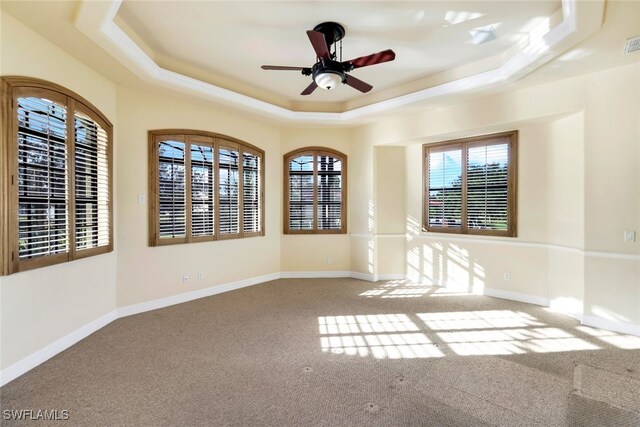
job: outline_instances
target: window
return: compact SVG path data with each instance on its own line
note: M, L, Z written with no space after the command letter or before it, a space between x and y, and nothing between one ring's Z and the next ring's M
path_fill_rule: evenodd
M284 155L284 169L285 173L284 184L284 234L315 234L346 233L346 185L347 159L344 154L330 149L324 148L311 147L297 150Z
M424 145L424 171L423 226L426 231L516 237L516 199L517 131L439 143Z
M264 235L263 151L249 144L232 138L203 131L149 131L151 176L150 183L150 246L257 236Z
M112 251L112 205L111 182L112 125L95 107L78 95L60 86L41 80L18 77L7 77L2 79L4 97L3 106L5 114L2 155L8 160L4 182L2 206L8 207L3 213L2 230L7 237L2 242L3 273L7 274Z

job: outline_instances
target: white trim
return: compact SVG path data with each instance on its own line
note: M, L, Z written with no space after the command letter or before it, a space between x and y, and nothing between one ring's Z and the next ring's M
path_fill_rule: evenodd
M498 289L488 288L484 288L482 294L487 296L504 299L527 303L542 306L548 307L550 305L550 301L548 298L539 296L531 295L508 291Z
M344 278L349 277L372 282L380 280L400 280L405 279L406 275L402 273L381 275L351 271L326 271L302 272L279 272L233 282L208 288L123 307L112 311L90 322L76 330L13 364L0 372L0 387L29 371L117 319L124 317L202 298L282 278ZM640 336L640 325L626 323L609 320L593 316L582 316L581 323L585 325ZM485 288L481 293L487 296L500 298L549 307L550 302L548 298L489 288Z
M180 294L146 302L127 306L116 309L85 325L73 332L35 352L1 371L0 372L0 387L29 371L44 362L117 319L128 316L185 302L266 282L280 278L280 272L238 281L191 292Z
M122 0L110 0L110 2L97 2L84 0L75 22L76 27L88 37L104 49L123 65L143 80L201 97L251 110L255 112L291 121L323 123L334 122L348 122L442 96L466 92L492 86L520 78L547 62L570 47L568 43L562 44L566 39L574 45L601 28L602 20L593 20L578 26L579 7L583 7L574 0L562 0L563 21L551 29L541 24L539 28L532 29L529 44L520 50L510 59L497 68L421 90L340 113L312 112L300 112L291 110L177 73L162 68L116 24L114 20ZM574 37L577 33L582 37Z
M407 233L351 233L349 234L351 237L362 238L403 238L403 239L407 237Z
M640 336L640 325L606 319L599 317L595 316L583 315L582 318L581 324L592 327L594 327L631 335Z
M117 310L114 310L88 323L59 339L0 371L0 386L3 386L13 380L41 364L65 350L88 336L102 328L118 318Z
M350 273L350 277L362 280L371 282L375 282L379 280L376 274L357 272L353 271L351 272Z
M591 257L609 258L616 259L624 259L631 260L640 261L640 255L609 252L588 251L584 251L584 256Z
M396 280L405 280L406 278L406 274L402 273L397 273L395 274L379 274L377 277L379 281Z
M124 317L149 311L186 302L218 294L262 283L278 279L282 276L279 272L242 280L198 290L166 297L142 303L130 305L124 307L118 308L118 318Z
M469 237L465 236L455 236L439 234L434 234L421 232L420 234L408 234L407 237L410 238L422 240L443 241L443 240L457 242L473 243L477 244L486 243L500 245L520 246L545 249L552 245L542 242L535 242L518 240L513 238L500 238L480 236ZM558 248L576 249L578 248L573 248L558 246Z
M349 235L350 237L361 238L373 238L375 235L372 233L350 233Z
M292 278L347 278L351 277L351 271L285 271L280 273L280 277L285 279Z
M445 241L475 243L475 244L482 243L527 247L561 251L579 254L589 257L596 257L616 259L623 259L640 261L640 255L622 253L584 250L580 248L550 243L514 240L511 238L505 238L501 239L495 238L487 238L480 236L474 238L470 237L464 237L436 234L419 233L421 234L407 234L407 239L416 239L436 241Z

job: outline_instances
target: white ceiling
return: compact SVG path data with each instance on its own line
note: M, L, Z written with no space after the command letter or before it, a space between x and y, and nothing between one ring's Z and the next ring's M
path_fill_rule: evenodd
M128 30L118 17L112 22L114 13L121 7L127 7L116 0L19 1L1 0L2 21L12 16L120 86L162 93L205 105L215 104L219 109L225 106L251 115L257 120L275 120L284 122L357 124L365 120L375 120L383 114L406 114L417 108L428 108L465 100L480 95L565 78L640 61L640 53L624 55L622 50L626 38L640 34L640 1L606 0L606 12L602 13L603 2L563 0L563 5L577 17L578 32L563 33L561 43L557 37L551 50L513 76L502 75L497 84L482 85L480 77L490 70L500 73L506 60L512 63L513 52L478 61L382 90L375 71L401 63L401 53L393 43L394 34L388 34L367 53L391 47L399 51L397 62L354 71L354 75L364 78L360 73L374 71L369 81L376 86L371 92L343 102L327 100L323 102L302 102L286 100L285 96L240 83L233 77L222 78L150 52L140 37L126 37ZM485 10L487 1L462 2L452 1L444 4L455 10ZM283 78L294 87L293 96L297 96L306 82L301 75L283 73ZM304 31L317 23L316 19L294 31L302 50L309 48ZM180 64L178 74L166 72L154 64L154 60L166 69ZM475 27L485 17L455 25ZM515 1L515 5L530 11L530 3ZM354 32L344 20L348 30L347 45ZM274 60L255 61L258 66L264 63L279 64ZM334 8L352 4L344 1L332 4ZM563 26L554 20L551 33ZM403 3L407 11L419 3ZM503 7L513 7L513 2L500 2ZM464 86L470 81L481 83L472 87ZM174 18L175 22L183 22L178 13ZM281 31L274 23L273 31ZM284 59L281 64L293 63ZM181 0L168 3L182 4ZM275 7L279 2L268 2ZM339 94L332 91L323 95Z
M125 28L149 49L160 66L182 72L187 69L208 73L208 80L221 86L233 81L243 85L239 88L248 95L260 98L260 93L269 93L289 101L346 102L363 95L346 85L330 92L317 90L309 98L298 95L312 79L293 71L266 71L259 69L262 64L277 65L311 66L316 58L305 32L321 22L334 20L345 26L347 33L343 43L343 59L349 59L391 48L397 53L396 61L353 71L353 75L372 84L374 93L500 54L527 37L533 25L540 23L561 9L561 1L532 0L526 1L436 1L386 2L369 1L347 2L313 1L252 2L240 1L191 2L141 1L124 0L118 11L118 18L126 23ZM498 38L482 45L472 44L469 30L490 24L495 26ZM238 90L238 85L226 84L227 88Z

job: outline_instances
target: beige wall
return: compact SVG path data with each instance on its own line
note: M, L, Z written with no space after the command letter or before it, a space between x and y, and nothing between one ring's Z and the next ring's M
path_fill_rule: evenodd
M412 143L406 147L406 181L411 184L407 194L406 232L410 236L406 243L407 263L407 274L412 280L477 291L487 288L504 290L542 297L546 297L546 270L540 266L546 264L546 251L540 244L546 241L546 202L544 189L546 181L546 123L534 123L525 125L505 125L504 130L519 130L518 154L520 159L526 159L518 163L518 237L514 239L502 239L477 237L445 236L435 233L419 232L422 219L422 143ZM504 281L504 273L510 273L510 281Z
M548 297L552 308L578 317L583 314L585 280L584 273L584 243L585 227L584 216L585 184L584 161L584 112L578 113L549 123L545 140L547 149L546 167L547 231L546 241L551 244L547 250L547 281Z
M619 322L640 323L640 243L623 243L623 230L640 230L640 127L637 120L640 115L640 65L623 67L564 80L474 98L464 102L381 119L353 129L277 125L210 104L115 85L2 12L0 74L40 77L73 89L100 108L115 124L115 253L108 254L0 278L0 365L3 369L119 307L281 271L352 271L381 277L405 272L413 280L477 289L488 288L547 298L566 311ZM147 245L148 205L137 203L138 194L147 195L147 130L170 127L208 130L236 137L263 148L266 153L266 233L264 237L152 248ZM421 147L423 143L512 129L520 130L518 236L514 239L445 236L420 232L422 193ZM282 154L307 145L329 146L347 154L349 171L348 236L282 236ZM182 273L189 274L189 283L182 284ZM204 280L197 280L197 272L204 272ZM505 271L511 274L509 282L503 279Z
M110 312L116 308L116 253L112 253L3 277L0 283L1 303L1 368L5 368L36 351ZM6 13L1 13L1 41L0 74L28 76L48 80L66 87L84 97L102 111L117 128L116 105L116 86L111 82L24 26ZM24 54L27 45L29 54Z
M482 287L540 297L549 300L552 307L576 315L580 314L629 323L640 323L640 244L622 241L623 230L640 230L640 168L640 127L637 120L640 115L640 65L636 64L573 78L476 98L468 101L375 122L353 131L353 151L368 161L381 146L392 144L405 146L406 242L406 273L411 280L478 289ZM451 236L420 232L422 194L421 144L512 129L520 131L518 184L518 237L514 239ZM384 198L361 198L351 198L351 211L364 215L374 202L374 226L367 232L378 233L381 226L390 227L386 216L380 217L380 212L387 212ZM380 238L373 235L374 246L356 243L363 238L353 238L351 258L363 264L366 259L373 259L372 271L379 272L382 266ZM364 165L362 174L356 175L353 185L373 195L380 178ZM390 266L385 257L385 271L401 269L399 257ZM383 160L401 167L401 161ZM504 280L504 273L510 273L510 280Z
M636 257L626 259L592 255L585 257L585 315L600 317L627 322L640 323L640 242L631 243L623 241L623 230L640 230L640 120L640 66L613 69L587 76L586 83L589 88L585 113L585 247L589 252L612 252Z
M118 251L117 302L120 307L245 279L278 272L280 263L281 162L279 142L280 138L279 129L275 126L261 123L212 106L208 108L167 97L127 88L118 88L117 94L119 122L117 132L119 144L116 173L119 207L117 214L119 226L117 237ZM148 130L168 128L195 129L215 132L241 139L265 150L265 236L241 239L155 247L148 247L148 204L138 204L138 194L147 195L148 181ZM182 274L188 274L188 283L182 283ZM197 272L204 272L204 280L198 280Z

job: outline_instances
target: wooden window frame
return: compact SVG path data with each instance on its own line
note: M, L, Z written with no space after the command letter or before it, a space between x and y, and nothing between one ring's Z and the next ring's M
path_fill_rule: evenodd
M149 179L148 183L149 199L149 246L160 246L234 239L261 236L265 236L265 187L264 183L265 169L265 151L244 141L228 136L212 132L196 130L180 129L163 129L148 131L149 156L148 161ZM186 229L184 238L160 238L159 231L159 217L158 172L159 168L158 149L158 141L162 139L175 139L185 143L185 160ZM191 160L190 147L191 143L200 143L211 139L213 151L213 163L214 183L213 187L214 203L214 228L212 236L191 236ZM239 193L238 210L239 214L238 233L220 235L219 182L219 151L220 147L237 149L239 153ZM260 232L244 232L243 204L242 157L245 152L259 156L261 165L259 177L260 189Z
M422 211L422 231L426 232L505 237L517 237L517 194L518 130L511 131L433 143L423 144ZM469 229L467 222L467 153L469 147L495 145L486 143L489 139L509 137L509 158L507 166L507 230L493 230ZM429 190L429 154L456 148L460 148L462 155L461 159L462 169L462 188L461 225L460 229L429 226L428 210Z
M314 147L306 147L294 150L288 153L283 156L283 181L284 185L283 204L283 234L347 234L347 155L336 150L324 147L312 146ZM329 156L340 159L342 163L341 168L341 179L342 183L341 196L341 229L318 229L318 220L317 216L318 196L316 182L318 178L317 162L314 159L313 166L314 187L313 202L313 229L309 230L293 230L289 228L290 210L289 175L289 162L294 158L306 155L311 156Z
M87 100L73 91L52 82L34 78L18 76L2 76L1 120L3 124L3 130L0 138L0 222L0 274L5 275L106 253L113 251L113 125L103 113ZM67 206L69 251L65 253L46 255L31 259L19 260L18 253L18 198L17 183L18 169L17 152L18 148L17 103L16 98L26 96L49 98L64 105L67 111L67 138L65 142L68 154L67 158L68 202ZM78 251L76 247L75 210L75 140L73 128L74 124L73 116L76 111L83 113L99 124L107 134L107 167L108 181L109 245Z

